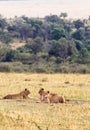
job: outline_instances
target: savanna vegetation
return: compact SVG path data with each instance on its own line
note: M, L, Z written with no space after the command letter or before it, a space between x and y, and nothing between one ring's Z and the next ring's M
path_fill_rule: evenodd
M90 75L88 74L85 75L81 74L39 74L11 73L0 73L0 130L90 130ZM66 99L70 99L70 101L66 103L51 104L43 103L38 102L40 97L38 93L38 92L40 88L45 88L45 90L49 90L51 92L56 93L60 95L64 95ZM31 94L29 95L30 99L1 99L6 95L12 93L17 93L25 89L26 87L29 91L30 89Z
M87 19L67 19L67 13L61 13L60 16L54 15L50 15L43 18L30 18L25 16L10 18L5 18L2 16L0 16L0 72L5 72L0 74L0 130L90 130L90 88L89 90L90 82L90 22L90 17ZM71 100L66 103L50 104L38 102L40 101L38 92L40 88L45 88L45 90L49 90L50 92L59 94L64 96L65 98ZM11 93L13 94L18 93L24 90L26 88L32 93L29 95L30 99L3 99L4 96ZM31 72L29 73L7 73L9 72ZM78 73L76 74L64 74L66 73ZM51 73L63 73L61 74L50 74ZM43 74L37 74L42 72ZM82 72L83 74L77 74ZM44 73L49 73L45 75ZM89 74L83 75L85 73Z
M30 18L25 16L10 18L5 18L2 16L0 16L0 71L15 72L28 72L49 73L90 73L90 17L87 19L76 19L78 20L72 19L68 19L67 17L67 13L61 13L60 16L54 15L50 15L43 18Z

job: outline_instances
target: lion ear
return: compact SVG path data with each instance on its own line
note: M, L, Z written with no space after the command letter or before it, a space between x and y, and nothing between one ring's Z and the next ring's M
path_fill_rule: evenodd
M50 93L48 90L47 93Z
M44 90L44 88L41 88L41 90Z
M25 88L25 91L27 91L27 88Z

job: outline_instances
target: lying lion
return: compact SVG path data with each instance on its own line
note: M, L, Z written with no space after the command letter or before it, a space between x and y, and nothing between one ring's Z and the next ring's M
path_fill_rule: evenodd
M48 92L50 91L45 91L44 88L41 88L38 93L40 94L40 98L41 102L54 103L65 103L65 98L62 96L58 96L60 95L53 93Z
M59 94L50 93L50 92L44 97L47 98L47 102L50 103L65 103L66 102L64 97L62 96L57 95Z
M25 90L17 94L9 94L2 98L5 99L26 99L30 93L30 92L26 87Z

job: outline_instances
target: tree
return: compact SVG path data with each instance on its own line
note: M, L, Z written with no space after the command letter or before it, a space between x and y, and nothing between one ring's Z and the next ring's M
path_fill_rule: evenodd
M74 21L75 28L78 29L82 27L84 27L84 22L80 20L75 20L77 21Z
M90 20L90 15L88 18L89 22Z
M62 12L60 15L60 17L64 18L64 19L68 16L66 12Z
M84 46L82 41L78 40L73 41L75 42L76 47L78 51L81 51Z
M9 47L4 46L0 46L0 61L5 61L6 55L9 50Z
M13 40L11 34L7 32L0 31L0 41L2 41L2 42L7 44L12 42Z
M79 29L75 31L72 35L73 38L77 40L82 40L80 41L84 40L85 36L84 38L85 34L85 32L84 28L79 28Z
M31 38L41 37L42 35L42 30L41 25L42 27L42 21L38 19L31 19L30 23L32 27L31 26L33 33L33 37Z
M90 56L86 48L83 48L80 52L78 56L78 58L77 62L83 64L89 63L90 61Z
M11 49L9 49L6 54L5 59L4 61L11 62L14 60L15 55L16 51Z
M27 40L27 38L32 36L33 34L32 33L31 26L25 23L26 24L22 24L22 25L18 27L18 30L20 34L21 39L25 41Z
M67 58L75 53L76 53L76 49L73 43L69 42L64 38L61 38L61 39L55 42L56 41L52 42L52 46L49 52L49 55L54 55L52 56L60 57L61 58L63 62L65 62Z
M56 15L49 15L51 16L47 16L43 19L45 19L45 21L54 23L58 23L60 20L58 16Z
M0 27L2 31L4 30L7 24L6 19L1 16L3 15L0 15Z
M50 40L50 35L51 27L51 23L47 22L43 22L42 26L41 24L42 32L42 36L43 40L47 43L48 41L49 38Z
M61 37L66 37L65 34L65 30L62 28L54 28L51 32L51 39L59 40Z
M63 60L61 61L65 61L66 57L67 59L68 53L68 47L66 41L63 40L65 39L63 39L59 41L55 44L52 43L52 47L50 51L49 50L49 55L52 55L56 57L59 57ZM62 41L62 42L61 43L61 41Z
M33 41L32 39L28 41L27 45L26 43L26 48L30 49L32 53L37 54L37 53L42 51L43 45L44 45L42 39L39 37L35 38Z
M90 42L90 26L86 26L88 27L85 27L85 38L86 42Z

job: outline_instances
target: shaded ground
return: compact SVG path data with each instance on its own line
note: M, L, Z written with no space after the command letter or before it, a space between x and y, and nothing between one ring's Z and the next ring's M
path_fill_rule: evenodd
M35 103L38 104L36 103L41 104L46 104L51 106L56 104L57 105L57 103L50 103L52 104L45 103L41 103L39 99L35 98L30 98L32 99L0 99L0 106L6 105L7 107L7 105L14 106L16 104L18 106L29 106L29 105L34 103L35 105ZM70 100L71 101L66 101L66 103L61 104L63 103L58 103L58 104L67 105L79 105L84 106L82 105L87 106L87 105L90 106L90 102L86 101L88 102L84 101Z

